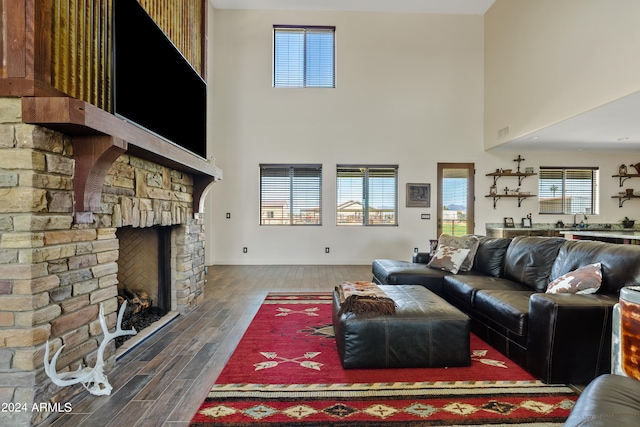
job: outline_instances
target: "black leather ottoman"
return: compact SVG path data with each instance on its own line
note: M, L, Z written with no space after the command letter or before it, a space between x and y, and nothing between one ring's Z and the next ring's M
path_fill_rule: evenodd
M384 315L371 318L358 318L352 313L346 312L339 316L339 300L335 291L333 297L333 325L339 355L344 368L401 368L469 366L471 362L470 355L470 324L469 317L432 292L420 285L381 285L380 287L396 304L396 313L392 315Z

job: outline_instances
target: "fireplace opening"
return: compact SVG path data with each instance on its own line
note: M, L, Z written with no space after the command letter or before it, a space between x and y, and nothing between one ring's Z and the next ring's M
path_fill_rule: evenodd
M119 240L118 277L118 313L124 301L128 303L123 316L122 329L129 329L133 327L139 332L162 318L170 309L171 297L170 293L171 243L171 227L164 227L159 226L145 228L123 227L116 229L116 235ZM116 338L116 349L133 336L128 335Z

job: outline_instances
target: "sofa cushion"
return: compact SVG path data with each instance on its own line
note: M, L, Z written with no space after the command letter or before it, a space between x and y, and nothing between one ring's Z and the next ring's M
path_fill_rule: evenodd
M507 279L490 276L480 275L457 275L444 277L443 292L447 298L451 298L463 303L469 307L473 307L474 303L474 298L478 290L514 290L527 291L530 289L525 286Z
M529 300L534 291L494 290L481 290L476 293L474 300L474 306L477 312L487 317L493 321L520 336L525 337L528 331L529 305Z
M443 245L439 244L435 253L427 265L431 268L446 271L455 274L458 272L471 250Z
M551 270L550 279L553 280L584 265L600 262L602 271L602 284L597 293L602 294L617 293L622 287L640 284L640 245L613 244L591 241L566 241L560 250Z
M589 294L594 293L600 288L602 280L601 263L594 263L579 268L573 271L567 273L551 282L547 288L546 293L560 293Z
M544 292L548 284L552 266L557 256L561 246L568 241L563 238L538 237L524 236L518 236L513 239L506 252L505 259L505 270L504 274L505 278L521 283L536 291Z
M475 258L479 243L478 237L474 235L454 236L446 234L442 234L438 240L438 248L441 246L448 246L461 249L468 249L469 251L466 257L458 270L463 272L470 271L473 265L474 258Z
M388 259L375 259L372 264L373 277L375 282L382 285L421 285L434 292L439 295L442 295L442 290L443 276L451 274L448 272L429 268L426 264L413 263Z
M508 247L511 242L511 238L501 238L479 237L479 243L474 261L473 270L494 277L500 277L503 273L505 255Z

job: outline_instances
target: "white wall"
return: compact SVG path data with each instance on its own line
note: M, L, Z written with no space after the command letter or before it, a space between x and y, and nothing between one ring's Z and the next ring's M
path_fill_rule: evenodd
M436 238L435 208L405 208L405 184L409 182L432 183L432 207L435 203L436 166L438 162L471 162L476 164L476 232L484 234L485 222L498 222L508 215L518 220L531 211L535 222L556 222L560 217L540 218L534 198L525 201L520 209L514 200L500 200L496 211L487 197L492 180L484 174L499 168L513 167L517 153L483 151L484 17L464 16L343 12L243 11L215 10L212 36L214 56L209 87L211 99L209 152L224 171L224 179L211 190L206 199L206 264L368 264L375 258L409 259L414 246L426 251L429 239ZM273 89L271 81L272 59L272 28L273 24L336 25L337 79L336 89ZM323 226L317 227L259 226L259 163L323 163ZM399 164L399 227L335 227L335 164ZM581 153L520 153L527 159L523 166L564 165L601 166L604 178L614 173L624 155ZM627 202L623 210L607 194L618 192L614 178L603 179L603 214L601 218L621 219L634 201ZM537 180L531 177L523 182L522 189L536 192ZM432 220L420 220L420 213L431 213ZM329 254L323 253L326 246L332 248Z
M640 12L640 0L543 0L527 1L497 0L485 15L485 148L488 149L616 100L640 90L640 56L637 51L640 40L640 27L637 23ZM510 134L499 138L498 131L508 126Z

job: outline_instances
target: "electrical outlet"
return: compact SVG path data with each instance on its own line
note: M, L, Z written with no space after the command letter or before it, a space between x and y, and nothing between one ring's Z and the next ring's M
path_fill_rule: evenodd
M415 247L417 248L414 248L414 253L418 253L419 252L419 248Z
M330 248L329 247L325 247L325 253L330 253Z
M248 251L247 247L243 247L243 253L247 253Z
M226 213L226 219L230 219L231 215L230 213Z

